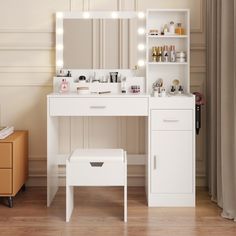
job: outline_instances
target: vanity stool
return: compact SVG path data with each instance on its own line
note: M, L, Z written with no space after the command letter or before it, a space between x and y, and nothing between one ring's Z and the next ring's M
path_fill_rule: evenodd
M124 186L124 221L127 222L127 163L126 152L121 149L76 149L66 161L66 222L69 222L71 216L73 211L74 205L74 194L73 187L76 186Z

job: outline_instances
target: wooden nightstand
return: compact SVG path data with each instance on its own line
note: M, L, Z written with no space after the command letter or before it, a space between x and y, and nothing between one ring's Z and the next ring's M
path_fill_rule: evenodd
M17 193L20 189L25 187L25 183L28 177L28 131L16 131L6 138L0 141L0 196L8 197L9 208L13 207L13 198Z

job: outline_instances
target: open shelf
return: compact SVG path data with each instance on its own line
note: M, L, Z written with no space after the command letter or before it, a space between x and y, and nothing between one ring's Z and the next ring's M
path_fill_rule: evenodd
M188 65L188 62L148 62L149 65Z
M147 35L147 38L176 38L177 39L188 38L188 35Z

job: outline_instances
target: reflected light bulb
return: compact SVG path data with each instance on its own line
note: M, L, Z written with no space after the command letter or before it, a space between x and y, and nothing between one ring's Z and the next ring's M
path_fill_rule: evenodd
M83 15L84 18L89 18L90 16L89 12L84 12Z
M144 12L139 12L138 15L139 18L141 19L145 17L145 16Z
M139 44L138 46L138 50L143 51L145 49L145 45L143 44Z

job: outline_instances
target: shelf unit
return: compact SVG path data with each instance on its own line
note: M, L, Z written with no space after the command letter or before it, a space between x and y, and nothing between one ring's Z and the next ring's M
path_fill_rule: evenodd
M152 85L157 79L162 78L164 82L164 86L167 92L169 92L173 80L178 79L180 83L184 88L184 92L190 93L190 13L188 9L151 9L147 11L146 26L146 58L147 64L146 68L147 88L148 93L152 93ZM165 45L170 46L174 44L176 48L176 52L181 51L186 52L187 56L187 61L182 63L178 62L152 62L152 47L157 46L163 46ZM161 28L166 24L168 25L172 20L175 24L180 23L184 29L185 33L184 35L148 35L150 29L156 29L160 32Z

